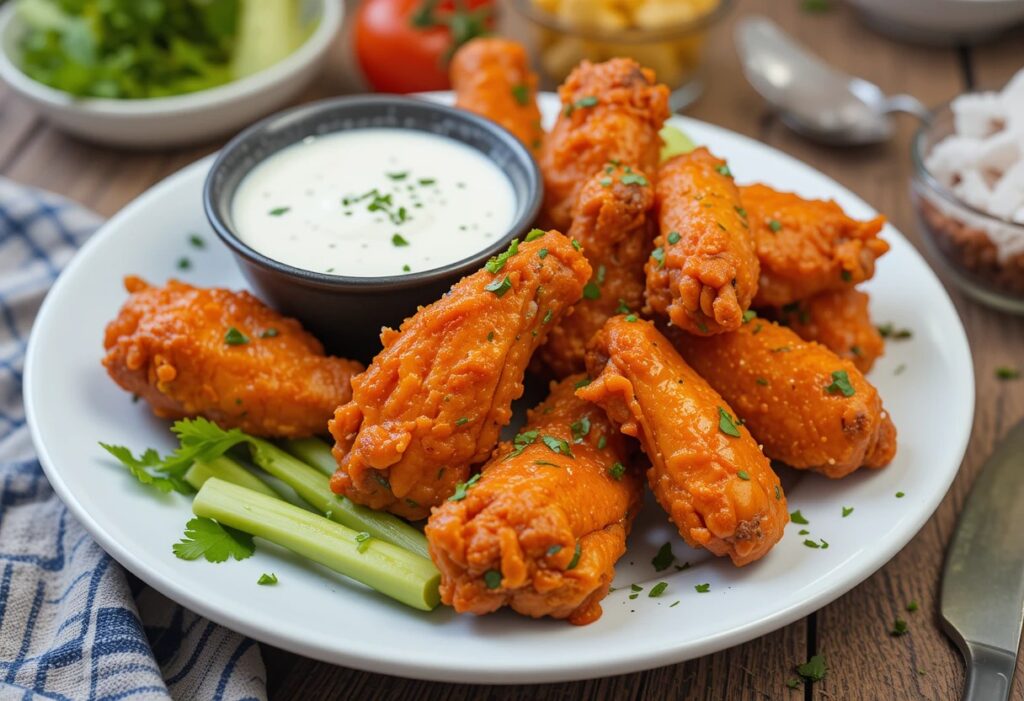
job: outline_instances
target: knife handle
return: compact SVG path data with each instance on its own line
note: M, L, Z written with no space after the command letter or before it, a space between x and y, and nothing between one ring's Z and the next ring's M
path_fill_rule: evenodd
M1016 664L1016 657L1008 652L985 645L967 642L962 648L967 662L966 681L961 701L1008 701Z

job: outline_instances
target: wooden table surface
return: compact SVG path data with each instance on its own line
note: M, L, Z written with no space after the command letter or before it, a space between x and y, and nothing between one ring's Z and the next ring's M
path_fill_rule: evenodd
M271 698L576 699L825 699L829 700L956 699L965 676L958 653L940 631L937 604L942 558L971 483L999 437L1024 416L1024 381L997 381L994 368L1024 363L1024 320L981 308L947 285L965 325L973 352L978 391L974 428L963 467L948 495L920 533L886 566L854 590L807 618L766 636L710 656L651 671L577 683L502 687L468 686L399 679L320 663L263 645ZM798 139L773 118L742 77L731 39L734 21L746 14L766 14L840 68L874 81L889 93L910 92L930 105L945 101L969 86L1001 86L1024 62L1024 27L989 44L971 49L934 49L899 44L868 31L844 5L819 13L802 12L800 0L741 0L726 22L712 32L708 49L709 82L704 96L686 113L755 138L791 154L840 181L885 214L917 245L920 240L907 192L911 169L908 146L914 123L902 119L897 136L889 144L857 149L824 148ZM109 216L154 183L216 148L217 144L175 151L127 152L89 145L60 134L0 85L0 175L59 192ZM348 66L347 41L342 41L309 99L355 90ZM795 666L817 652L826 655L830 672L824 681L792 691L785 686ZM912 633L895 639L887 634L896 615L910 620ZM1013 698L1024 699L1024 675L1017 671ZM902 608L911 600L920 601L921 611L908 615Z

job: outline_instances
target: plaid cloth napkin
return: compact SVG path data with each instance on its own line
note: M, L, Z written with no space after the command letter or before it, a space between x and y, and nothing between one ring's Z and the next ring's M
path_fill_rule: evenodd
M73 202L0 179L0 699L144 700L167 699L266 699L265 669L256 643L182 608L130 576L95 543L54 494L37 461L26 424L22 395L22 371L29 330L48 288L82 242L95 230L101 219Z

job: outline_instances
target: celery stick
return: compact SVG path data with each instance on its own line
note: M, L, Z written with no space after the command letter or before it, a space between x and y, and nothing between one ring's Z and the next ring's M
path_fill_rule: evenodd
M282 444L285 451L314 467L329 477L333 475L338 466L331 451L331 447L320 439L314 438L284 440Z
M196 515L213 519L220 523L272 542L358 581L402 603L421 610L431 611L439 602L438 586L440 575L430 561L387 542L372 538L364 542L357 541L358 532L280 500L212 477L200 489L193 502L193 511Z
M273 489L244 467L234 460L226 456L222 456L208 461L195 461L185 474L184 478L190 485L198 491L209 478L216 477L231 483L254 490L271 497L280 497Z
M331 491L328 478L319 471L285 452L276 446L262 439L252 438L249 442L255 464L294 489L297 494L314 508L333 520L357 531L366 531L375 537L403 548L424 557L429 557L426 539L423 534L398 517L357 504Z

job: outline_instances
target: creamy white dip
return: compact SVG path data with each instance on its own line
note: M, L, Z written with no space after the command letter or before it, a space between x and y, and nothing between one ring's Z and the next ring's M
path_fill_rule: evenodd
M306 270L338 275L366 277L396 275L433 269L463 259L482 249L507 232L515 216L516 202L512 184L501 169L476 149L449 138L413 130L390 128L368 128L312 137L273 154L244 177L231 202L237 236L250 247L272 259Z

